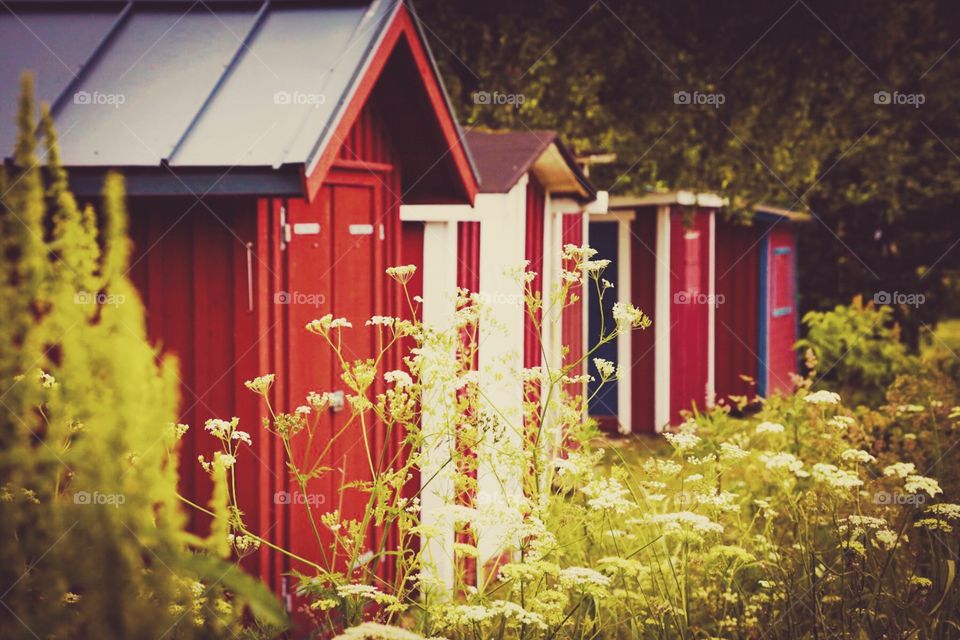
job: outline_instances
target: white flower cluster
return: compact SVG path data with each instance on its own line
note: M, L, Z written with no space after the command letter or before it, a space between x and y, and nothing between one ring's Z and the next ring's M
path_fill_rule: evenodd
M680 432L678 433L665 433L664 435L668 442L678 451L683 452L695 448L701 441L700 437L695 434L688 432Z
M868 452L857 449L847 449L841 453L841 459L846 462L853 462L863 464L867 464L876 462L876 458Z
M594 358L594 363L600 376L601 381L605 382L609 380L620 379L622 373L622 369L609 360L598 358Z
M317 335L327 336L332 329L352 328L352 324L346 319L341 317L335 318L331 314L327 314L322 317L311 321L305 327L308 331Z
M650 517L651 523L662 525L665 532L677 532L687 530L691 530L702 534L715 533L722 533L724 529L723 525L715 522L706 516L688 511L681 511L672 513L658 514Z
M628 303L615 302L612 309L612 314L617 326L618 331L627 331L631 329L638 328L644 329L650 326L651 322L650 318L639 309Z
M588 497L587 503L593 510L609 510L621 515L635 508L635 503L628 499L630 492L616 478L600 477L595 479L580 490Z
M820 390L804 396L804 401L813 404L820 404L835 405L840 403L841 399L837 393L824 390Z
M417 268L415 265L408 265L394 266L386 269L386 274L400 284L407 284L416 272Z
M883 475L889 477L893 476L899 478L905 478L915 473L916 469L914 463L898 462L888 466L883 469Z
M853 488L863 486L863 482L856 473L844 470L839 468L834 465L825 463L818 463L813 465L812 470L812 475L815 480L825 483L833 487L843 489Z
M265 374L248 381L244 382L245 386L252 391L259 394L265 394L273 386L275 379L275 374Z
M931 498L943 492L937 480L928 477L916 475L910 475L905 478L904 490L911 494L916 494L922 492L927 493Z
M779 423L765 421L758 424L755 430L755 434L778 433L784 433L784 426Z
M249 433L237 429L239 418L235 417L228 421L217 419L210 419L206 421L204 429L215 437L223 441L236 440L244 443L248 445L253 445Z
M792 454L787 452L778 452L774 453L769 453L761 454L759 458L769 470L775 470L786 469L798 477L807 477L809 474L803 469L804 465L802 461Z

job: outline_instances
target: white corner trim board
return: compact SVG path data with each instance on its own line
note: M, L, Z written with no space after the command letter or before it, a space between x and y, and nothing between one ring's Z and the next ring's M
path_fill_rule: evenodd
M671 235L670 206L662 205L657 208L655 293L656 301L653 327L655 339L654 353L655 361L655 373L654 377L655 391L654 413L656 431L660 432L670 425L670 394L671 306L672 302L670 277L671 265L670 249Z
M624 331L617 336L617 359L622 373L617 385L618 431L623 434L632 433L632 371L633 367L632 352L632 332ZM631 218L620 217L618 221L617 276L617 298L620 303L628 304L632 302L631 269L632 265L631 246Z

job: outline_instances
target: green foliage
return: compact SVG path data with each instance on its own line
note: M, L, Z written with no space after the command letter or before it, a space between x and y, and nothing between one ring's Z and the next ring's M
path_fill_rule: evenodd
M956 380L960 380L960 327L960 319L952 319L939 322L935 327L928 327L922 336L921 349L921 357L949 375Z
M45 109L40 131L46 143L47 178L41 173L31 80L23 78L15 168L0 183L5 184L0 212L4 258L0 270L0 535L0 580L6 612L0 616L0 636L7 638L199 638L232 637L247 606L254 604L265 620L282 625L283 613L263 587L238 574L233 563L197 553L206 543L187 534L177 491L175 443L178 387L175 362L159 358L147 341L141 302L126 275L129 254L122 178L113 174L106 179L100 223L91 208L81 209L68 189L49 115Z
M882 402L885 392L897 375L918 364L915 358L908 355L906 347L901 340L898 326L894 324L890 307L876 307L872 302L865 305L859 295L848 305L839 305L829 312L809 312L802 318L807 330L807 337L798 342L798 347L811 349L814 362L807 361L817 372L817 383L838 390L853 403L877 406Z

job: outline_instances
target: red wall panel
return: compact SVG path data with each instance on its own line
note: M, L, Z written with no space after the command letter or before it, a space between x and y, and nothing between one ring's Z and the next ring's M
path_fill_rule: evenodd
M545 196L544 189L531 177L527 188L526 209L525 257L529 264L528 269L537 275L527 288L536 296L543 294L544 242L544 216ZM524 367L540 366L542 353L541 337L537 327L542 317L539 310L535 313L536 321L528 312L525 316L524 357Z
M758 335L758 297L760 244L762 240L763 227L738 225L718 218L716 249L716 285L719 302L716 313L716 388L718 401L733 395L751 396L757 392L755 383L744 381L740 376L748 376L756 380L759 354Z
M134 242L133 277L144 299L149 337L163 352L177 356L182 393L179 421L191 426L180 447L180 490L195 503L207 504L212 486L206 473L199 467L198 454L210 459L220 444L202 428L207 419L240 417L240 428L251 433L255 445L241 448L239 455L238 494L250 529L268 539L277 540L268 519L271 491L283 474L270 463L269 448L272 437L262 432L262 410L256 397L243 388L242 382L270 370L258 345L266 330L255 310L259 272L266 267L256 252L260 211L255 199L210 199L204 204L181 198L130 198L130 234ZM245 560L245 566L271 580L270 566L265 550ZM190 528L201 535L209 531L209 518L195 510L190 512Z
M671 212L671 376L670 393L671 423L680 422L680 412L695 406L700 409L705 407L708 358L708 332L709 310L705 297L709 290L709 212L701 210L692 215L676 210Z
M562 345L569 348L564 364L568 365L582 358L585 352L584 335L584 320L583 285L579 282L570 286L570 295L579 298L576 302L565 307L562 313L561 326L561 335ZM563 214L561 232L563 245L572 244L578 246L584 246L584 216L582 212ZM580 363L571 371L571 375L580 375L585 369L585 363ZM574 270L574 264L564 264L563 269ZM580 390L570 390L576 392Z

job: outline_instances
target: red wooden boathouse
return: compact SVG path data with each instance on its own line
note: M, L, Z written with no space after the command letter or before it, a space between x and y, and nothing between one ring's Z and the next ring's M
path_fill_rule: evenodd
M292 495L277 441L260 432L264 409L242 381L275 371L274 402L283 411L302 405L308 392L337 390L340 375L326 348L303 330L306 323L329 312L353 320L350 346L358 359L373 352L373 335L363 322L374 314L401 314L398 288L388 285L383 270L393 264L422 263L423 223L399 221L401 203L472 203L478 187L474 169L415 14L400 0L353 2L216 1L104 2L13 2L0 18L0 86L15 87L22 70L33 70L40 98L52 104L64 160L78 195L96 198L105 170L120 169L127 178L135 256L131 270L146 305L150 335L162 349L180 357L183 396L180 420L193 426L182 448L183 491L202 503L210 492L196 456L212 452L214 440L201 429L206 419L236 416L255 439L237 480L251 530L308 558L320 557L301 508L289 508L289 502L330 498L341 481L363 478L360 448L341 438L328 461L344 473L314 481L309 498ZM263 550L250 566L282 592L289 561ZM12 149L14 100L0 100L0 148ZM332 412L322 419L332 434L349 412ZM379 447L396 448L374 426L370 436ZM360 504L343 503L343 518L356 517ZM194 525L201 530L207 525L196 515Z

